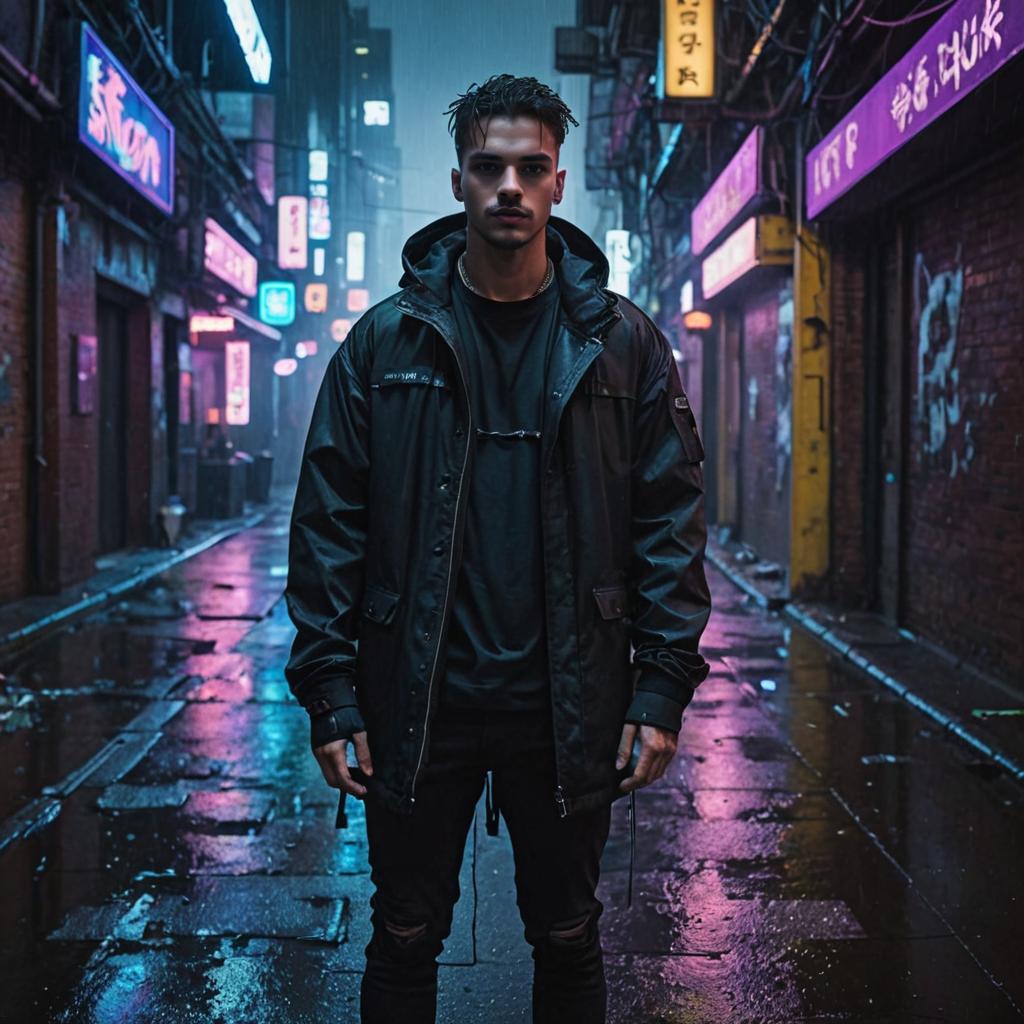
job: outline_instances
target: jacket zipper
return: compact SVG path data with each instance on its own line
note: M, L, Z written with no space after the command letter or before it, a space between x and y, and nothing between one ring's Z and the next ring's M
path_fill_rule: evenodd
M432 692L441 647L440 632L444 627L446 613L452 588L452 572L463 492L463 483L473 437L472 409L468 387L455 345L438 323L412 309L408 304L399 303L398 308L436 330L450 347L460 376L466 401L467 416L466 451L459 477L455 516L444 600L439 621L434 656L427 688L426 713L423 726L423 737L411 785L410 802L415 803L415 791L426 748Z

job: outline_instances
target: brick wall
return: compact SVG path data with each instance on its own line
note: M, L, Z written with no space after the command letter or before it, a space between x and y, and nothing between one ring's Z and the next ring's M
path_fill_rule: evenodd
M756 291L748 293L741 303L743 323L743 371L740 390L740 462L741 484L740 537L754 548L760 556L787 568L790 507L790 458L785 446L791 407L791 361L790 356L792 313L791 281L776 272L764 277ZM788 305L789 324L780 321L780 311ZM789 343L779 344L780 334L788 335Z
M906 515L905 607L908 627L1008 679L1024 679L1024 473L1024 186L1019 152L962 180L909 213L909 251L916 287L911 313L908 478ZM921 344L922 326L928 342Z
M28 518L29 460L31 441L31 304L33 211L28 187L19 179L0 180L0 604L22 596L28 590Z

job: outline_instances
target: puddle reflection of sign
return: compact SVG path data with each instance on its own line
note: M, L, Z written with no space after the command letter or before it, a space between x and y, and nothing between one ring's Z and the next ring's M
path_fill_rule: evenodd
M311 283L306 286L304 294L304 305L307 312L316 314L320 314L326 312L328 301L328 285L321 283Z
M230 235L227 231L211 218L206 218L205 226L204 264L207 270L233 287L243 295L251 297L257 294L258 265L256 258Z
M308 199L303 196L288 195L280 197L278 201L278 266L282 269L305 269L308 261L307 253L308 243Z
M174 201L174 128L170 122L104 45L88 24L82 23L78 131L81 142L145 197L165 213L172 214Z
M265 282L260 285L259 292L259 311L260 319L265 323L272 326L287 326L294 322L296 305L295 286L293 282Z
M230 425L247 425L250 420L250 346L248 341L230 341L225 344L226 422Z
M715 0L663 0L662 28L664 52L664 97L674 99L710 99L714 97L716 44L715 37Z

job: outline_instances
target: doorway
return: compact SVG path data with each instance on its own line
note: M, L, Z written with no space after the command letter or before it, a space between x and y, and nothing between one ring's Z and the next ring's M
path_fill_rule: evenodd
M102 554L126 547L128 535L127 395L128 312L123 306L104 298L98 298L97 304L99 428L98 447L98 553Z

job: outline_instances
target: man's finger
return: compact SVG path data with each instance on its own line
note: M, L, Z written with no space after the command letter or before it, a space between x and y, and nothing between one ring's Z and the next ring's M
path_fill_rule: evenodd
M367 789L352 778L349 772L347 762L347 739L333 741L315 749L314 753L328 786L340 789L351 795L358 797L365 795Z
M628 762L637 730L637 726L632 723L626 723L623 728L617 753L616 762L616 769L620 770L625 767Z
M374 773L367 738L367 733L363 731L354 734L353 739L357 763L366 775L370 776Z
M620 791L628 792L636 788L640 788L648 783L650 770L655 756L653 749L645 743L641 750L638 762L632 774L620 783Z

